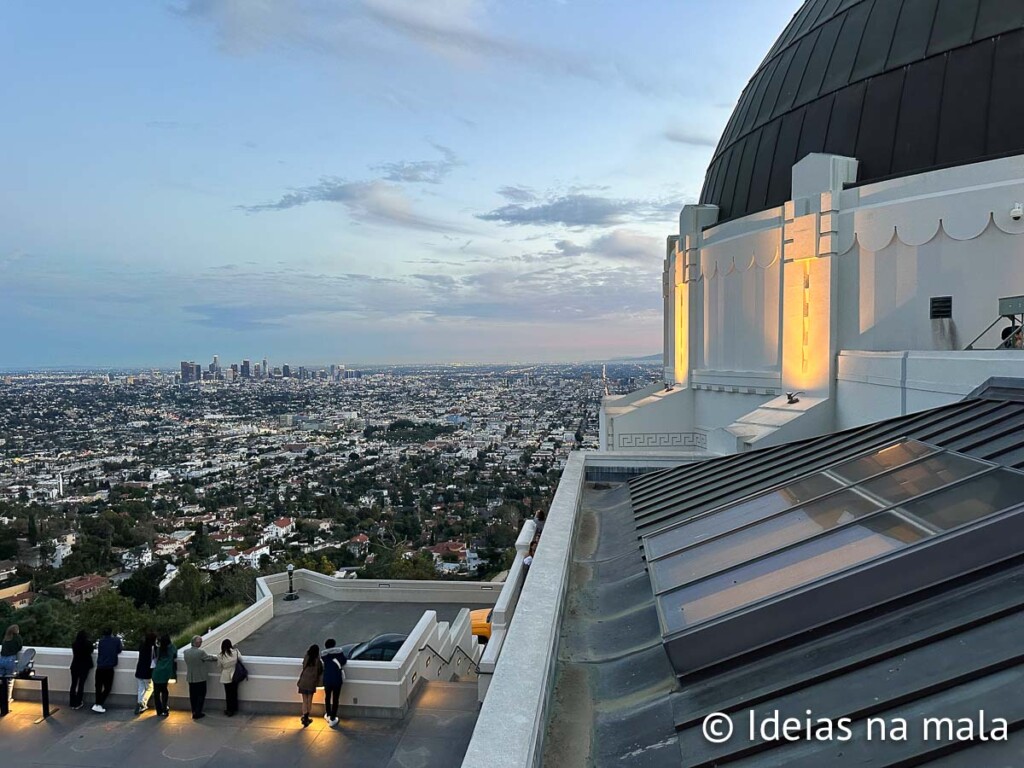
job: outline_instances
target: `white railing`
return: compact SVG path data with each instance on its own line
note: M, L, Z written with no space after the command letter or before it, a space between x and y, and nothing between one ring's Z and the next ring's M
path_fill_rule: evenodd
M447 680L464 671L456 645L475 662L480 658L471 631L470 610L462 609L452 623L438 622L435 611L426 610L392 662L353 661L346 665L346 681L342 689L341 706L347 713L391 717L402 716L420 679ZM254 604L204 636L204 648L215 655L223 638L230 638L241 649L250 677L239 689L241 704L262 712L291 711L299 706L296 688L301 659L245 655L244 640L274 616L274 595L288 591L288 574L275 574L257 579L257 599ZM460 602L490 603L498 598L500 586L489 582L358 581L338 579L304 570L293 572L295 588L335 600L387 602ZM48 675L51 693L58 700L70 689L70 648L37 648L35 667L38 673ZM134 650L122 653L115 674L111 700L116 705L129 706L136 698L134 671L138 655ZM177 682L170 686L172 707L187 707L187 692L184 665L179 656ZM225 698L215 664L209 664L208 698L214 708ZM37 699L38 687L15 684L15 698ZM421 650L427 645L453 659L451 665L440 663L434 652ZM91 674L87 684L87 701L94 682Z
M558 635L567 592L572 556L572 546L585 476L585 453L578 451L572 453L564 470L531 566L526 574L513 621L508 626L500 654L462 768L526 768L539 764L557 653Z

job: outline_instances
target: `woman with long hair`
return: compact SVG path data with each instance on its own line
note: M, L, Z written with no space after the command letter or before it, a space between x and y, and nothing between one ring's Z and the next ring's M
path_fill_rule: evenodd
M0 649L0 677L13 677L16 671L18 656L23 647L23 643L18 624L11 624L5 631Z
M89 673L93 666L93 644L85 630L79 630L72 644L72 661L70 667L71 685L70 689L69 706L76 711L84 706L84 686Z
M156 663L153 669L152 677L155 705L157 715L165 717L169 715L169 709L168 705L169 695L168 687L170 680L176 679L176 660L177 650L168 634L163 634L159 640L156 655Z
M310 715L312 708L312 703L316 688L322 684L323 674L323 663L320 656L320 649L317 644L313 644L308 649L303 659L301 672L297 684L299 692L302 698L302 726L307 727L312 721Z
M217 660L220 673L220 680L224 686L226 702L225 716L232 717L238 711L238 687L239 683L234 680L235 672L238 664L241 660L241 656L237 648L232 645L231 639L223 639L220 652Z
M157 636L155 632L149 629L144 636L139 646L135 677L137 681L137 694L136 715L141 714L147 709L152 691L152 671L155 664L155 659Z

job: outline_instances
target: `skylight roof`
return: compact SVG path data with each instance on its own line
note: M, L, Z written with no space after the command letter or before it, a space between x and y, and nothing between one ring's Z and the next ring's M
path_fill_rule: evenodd
M949 545L973 528L1010 516L1022 518L997 528L1024 529L1024 515L1000 515L1024 504L1024 474L912 440L900 440L800 479L691 518L642 538L664 641L678 673L684 673L842 617L1006 557L1007 544L994 533L957 544ZM919 559L926 546L934 550L924 562Z

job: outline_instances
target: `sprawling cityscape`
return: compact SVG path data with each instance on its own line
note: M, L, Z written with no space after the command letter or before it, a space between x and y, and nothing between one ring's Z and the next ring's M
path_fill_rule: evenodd
M0 376L0 607L22 626L33 625L36 642L68 643L76 620L98 613L94 630L119 609L118 628L134 638L147 624L172 633L237 612L251 601L253 576L293 564L340 577L492 579L508 568L521 522L545 511L570 450L596 446L597 413L602 393L640 387L656 376L650 365L430 366L356 370L338 364L323 368L258 365L220 367L216 356L206 369L182 362L180 371L22 372ZM85 605L97 598L105 611Z

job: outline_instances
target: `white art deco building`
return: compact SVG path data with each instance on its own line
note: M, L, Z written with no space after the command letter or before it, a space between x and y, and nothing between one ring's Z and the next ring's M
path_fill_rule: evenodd
M801 8L747 85L713 155L699 204L682 209L678 233L669 237L664 267L664 383L622 397L607 397L602 413L602 451L682 449L726 455L957 401L990 376L1024 375L1024 352L998 348L1009 321L998 316L1023 309L999 299L1024 294L1024 73L1024 3L974 0L968 2L811 0ZM792 404L786 392L804 392Z

